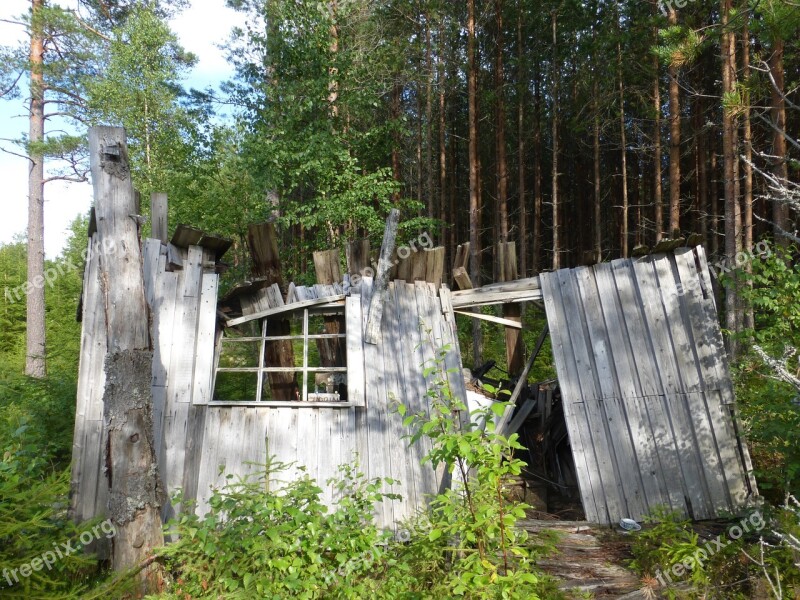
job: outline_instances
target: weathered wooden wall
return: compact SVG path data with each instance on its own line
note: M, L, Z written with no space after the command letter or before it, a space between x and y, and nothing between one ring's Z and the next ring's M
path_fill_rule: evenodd
M276 477L288 480L296 477L300 466L323 487L325 502L335 501L334 489L324 482L337 474L338 465L358 461L367 477L389 477L402 482L402 487L392 488L403 500L383 503L378 509L377 520L381 526L390 527L425 505L425 495L437 493L445 474L421 463L429 447L424 439L410 448L403 437L409 433L395 409L402 402L411 411L428 410L425 392L434 375L425 378L422 364L434 358L434 349L449 345L444 367L456 369L449 380L457 394L465 395L453 313L447 301L448 291L444 287L440 298L432 285L422 282L408 283L397 281L390 285L385 304L380 339L377 345L363 344L362 333L372 292L371 279L365 278L346 300L348 384L350 399L357 390L366 393L366 406L318 407L308 403L299 403L295 406L223 406L213 403L208 405L199 461L197 495L198 513L202 514L207 508L212 488L225 485L225 475L242 476L253 473L265 460L268 453L284 463L296 463L289 470Z
M105 446L105 429L103 425L103 396L105 385L104 363L107 352L107 337L105 333L105 315L100 288L100 254L103 250L97 232L90 231L83 285L81 319L82 323L71 478L71 510L75 519L80 522L105 513L108 491L107 482L102 472L102 450Z
M587 520L600 523L613 523L624 517L639 519L660 505L701 520L741 509L756 490L746 446L737 432L733 407L734 397L705 256L701 247L637 259L622 259L594 266L543 273L540 277L569 434Z

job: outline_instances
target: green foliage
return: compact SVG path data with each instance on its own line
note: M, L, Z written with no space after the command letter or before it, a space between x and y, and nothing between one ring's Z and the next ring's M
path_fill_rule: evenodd
M67 515L69 483L69 457L73 424L70 415L74 408L74 387L52 380L33 380L20 378L0 379L0 566L8 571L0 572L0 598L83 598L97 570L96 559L82 552L68 552L64 544L75 545L82 532L91 530L95 522L76 526ZM26 577L19 570L24 564L39 568ZM39 558L49 559L49 566L31 562ZM61 556L54 554L56 548L61 550Z
M371 588L370 577L385 568L388 538L369 521L375 504L387 496L380 491L383 482L366 480L356 467L342 466L340 478L335 484L338 500L331 512L320 502L321 489L307 476L282 485L274 480L285 465L268 464L259 478L233 482L212 496L209 512L202 518L186 513L174 525L174 531L181 536L178 542L162 550L161 554L173 576L173 582L164 598L216 598L222 595L227 598L318 598L322 597L359 598Z
M767 365L758 357L747 353L738 360L734 371L740 410L747 427L749 443L761 491L775 503L782 502L786 493L798 494L800 490L800 448L796 442L796 433L800 427L800 406L797 401L798 391L786 382L779 381ZM744 340L754 339L769 355L777 358L783 355L786 347L800 348L800 266L785 255L774 253L752 261L752 274L748 275L753 287L742 287L742 296L755 310L756 322L755 330L743 333ZM788 365L789 370L796 370L797 365Z
M679 68L690 64L698 58L702 52L705 39L701 34L691 28L675 25L658 31L661 44L652 49L663 64Z
M425 367L425 375L432 378L427 394L431 411L406 416L404 423L413 427L412 443L425 436L430 439L433 448L424 459L435 467L446 466L452 477L452 486L433 500L430 507L428 541L444 540L443 552L456 554L458 558L451 566L443 586L456 596L475 597L520 597L535 598L539 577L534 571L532 558L526 546L526 533L516 528L516 522L525 517L525 504L505 500L503 486L507 478L519 475L526 463L514 457L515 450L523 449L516 434L506 437L494 431L493 416L500 416L506 408L507 403L496 403L484 413L485 429L468 419L463 401L454 395L449 382L450 375L443 366L448 348L435 348L437 354ZM405 409L400 407L401 414L405 415Z
M797 514L789 509L774 510L766 505L763 511L757 511L713 529L703 526L704 534L698 533L690 521L664 509L657 509L648 520L651 525L636 534L631 549L634 558L630 562L630 566L655 588L662 586L664 593L669 599L702 597L712 599L751 598L756 589L765 589L769 585L764 568L774 582L778 580L788 594L800 581L800 569L796 563L800 555L797 548L781 542L782 538L796 534L798 526Z
M301 3L289 1L240 0L229 4L249 14L244 28L236 31L229 51L239 79L229 87L234 99L246 108L247 134L242 150L248 161L248 170L264 196L268 190L276 201L282 225L301 225L314 239L314 250L338 244L341 238L381 234L386 214L392 205L401 207L406 217L416 216L421 207L409 200L400 199L399 185L388 166L396 122L384 113L385 82L380 80L382 65L376 61L371 43L376 43L371 5L362 1L337 4L335 10L322 3ZM425 227L425 219L416 224Z
M101 77L92 82L88 89L89 106L95 121L125 126L129 139L135 186L148 198L151 192L168 190L172 170L180 170L190 149L184 147L190 139L186 132L192 126L188 114L178 102L182 92L179 86L180 77L196 62L196 58L182 48L163 17L159 16L155 6L148 3L133 6L120 26L115 28L110 46L110 57Z
M504 483L508 477L519 475L524 464L513 456L521 446L515 436L503 437L489 424L485 430L463 423L465 407L453 396L442 364L445 348L424 368L432 383L427 395L432 407L430 413L408 414L401 405L398 410L412 430L411 442L427 437L432 447L425 460L434 466L446 465L456 484L431 500L429 511L411 520L396 536L376 528L373 518L378 503L391 501L399 496L381 491L396 481L365 478L356 466L341 465L339 477L327 483L333 486L335 502L330 508L322 504L320 487L307 476L283 483L279 472L287 466L270 461L258 477L230 482L211 496L208 513L201 517L186 512L171 526L179 541L158 552L170 572L170 585L158 598L344 598L413 599L455 597L474 599L512 599L561 598L552 581L540 575L533 566L536 554L553 550L552 540L538 540L535 548L515 523L525 516L525 506L505 499Z

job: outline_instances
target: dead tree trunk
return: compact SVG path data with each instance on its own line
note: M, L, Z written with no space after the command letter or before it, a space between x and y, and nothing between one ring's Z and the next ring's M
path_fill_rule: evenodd
M137 222L131 217L136 211L124 129L109 127L93 127L88 134L97 226L100 242L107 251L100 255L100 278L105 316L108 353L105 360L104 421L107 432L105 463L109 487L108 516L116 530L112 545L112 563L115 570L123 571L143 564L155 548L164 544L160 512L163 496L154 446L151 385L152 375L152 354L149 332L149 315L144 293L144 284ZM139 587L137 593L142 595L161 589L162 575L156 562L138 573Z

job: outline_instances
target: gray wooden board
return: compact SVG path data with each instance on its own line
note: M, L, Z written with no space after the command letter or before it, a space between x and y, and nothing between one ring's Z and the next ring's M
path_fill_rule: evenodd
M728 511L732 508L730 496L721 463L719 448L703 390L703 384L698 368L698 362L693 350L690 333L687 329L688 319L682 308L676 280L673 271L674 260L669 255L653 256L652 260L662 297L662 303L671 337L682 386L686 393L684 397L694 431L696 447L695 451L701 458L700 462L705 478L705 485L713 511L717 514L722 511Z
M220 436L220 415L229 409L208 406L204 425L203 442L197 479L197 489L195 513L202 518L208 511L209 507L208 501L211 495L217 472L216 460L218 451Z
M573 283L573 293L577 293L582 301L582 311L585 321L584 338L588 346L585 357L591 366L590 370L595 379L594 396L590 398L584 397L584 402L595 407L596 415L603 419L616 466L618 480L621 485L620 491L626 506L625 515L638 519L647 514L647 506L638 458L627 415L615 382L615 375L609 356L609 349L600 300L592 270L584 267L572 270L575 279Z
M575 363L575 371L580 392L580 397L571 399L565 398L565 402L572 402L578 415L583 409L585 421L580 426L587 426L594 450L596 463L599 470L598 474L608 510L613 521L617 515L629 515L623 491L623 473L618 465L610 433L607 428L607 420L597 399L601 397L593 363L590 357L594 354L587 346L587 338L585 326L585 315L571 270L564 269L556 272L561 290L566 321L571 324L567 334L571 336L572 358Z
M556 365L563 399L562 403L573 456L578 477L579 488L587 521L598 523L610 523L597 464L588 427L583 427L584 415L583 410L577 411L575 403L581 398L581 394L576 367L572 358L572 349L560 286L555 273L544 273L539 276L544 299L553 355Z
M601 380L604 398L615 398L619 400L630 430L645 496L648 505L669 505L666 481L660 463L654 436L638 382L632 348L625 327L622 308L614 285L610 264L603 264L592 270L592 279L597 288L597 304L605 324L606 346L600 346L601 351L596 350L598 366L605 373ZM591 285L587 271L581 286L587 289L584 293L588 306L591 293L588 289ZM591 318L598 327L597 315L591 313ZM552 398L552 392L548 390L547 397ZM599 344L601 340L593 340L593 344ZM549 403L545 410L549 414ZM601 288L605 293L599 294Z
M391 477L391 457L387 443L387 437L385 433L387 428L387 396L385 382L385 374L382 368L382 356L379 344L382 344L382 331L379 330L374 344L364 343L363 347L365 364L366 392L367 401L366 430L368 449L368 474L371 479L379 477ZM390 501L383 501L376 508L378 515L378 520L383 523L393 523L393 508ZM362 310L366 315L369 323L369 310L376 306L370 293L370 305L364 305L366 296L362 290ZM391 491L385 486L381 489L385 492Z
M365 370L362 333L363 321L360 295L351 295L346 298L345 306L347 363L348 367L347 385L348 389L348 401L361 406L365 405Z
M405 401L402 385L402 364L400 356L403 352L403 344L400 336L399 317L399 310L394 292L394 283L389 283L384 298L384 309L382 327L382 338L379 344L381 350L386 381L387 424L386 441L390 453L391 477L398 482L393 487L393 491L401 495L401 499L394 502L394 521L400 521L413 515L413 508L417 505L415 487L416 471L413 467L404 437L407 433L402 423L403 419L398 412L398 406Z
M654 353L663 390L670 422L678 449L678 454L687 497L691 503L691 516L695 518L707 518L714 515L712 504L707 489L700 456L697 451L694 427L683 390L670 332L666 318L651 259L633 261L633 271L646 317L647 329Z
M202 277L201 295L199 301L199 312L197 329L192 393L190 401L194 404L207 404L212 398L212 391L214 371L214 359L216 328L216 304L218 281L219 276L213 273L204 273Z
M425 359L425 348L427 341L423 333L421 320L425 315L421 313L417 302L416 289L414 283L396 282L396 288L399 292L398 303L401 308L401 318L400 325L403 330L405 360L404 365L406 379L413 383L415 389L411 407L415 412L430 416L430 406L426 394L428 390L428 383L422 375ZM445 465L440 465L434 473L433 469L422 469L421 485L422 493L430 495L438 493L441 483L441 474ZM422 436L417 446L415 459L421 464L424 458L431 450L432 444L429 438Z
M103 403L102 398L105 381L103 366L107 349L105 331L104 314L100 302L99 257L93 249L96 236L89 240L89 245L83 285L83 308L78 381L76 399L76 414L74 428L72 469L71 476L71 504L74 517L79 521L94 517L95 506L101 502L97 497L96 482L101 471L102 459L102 447L99 439L94 439L93 429L102 428Z
M414 288L401 281L395 281L390 285L389 292L394 296L396 320L396 341L399 381L402 391L402 400L408 416L422 412L428 416L427 404L419 377L413 376L418 373L413 346L413 335L411 331L416 314L416 305L410 303L416 300L407 291ZM416 499L415 506L420 507L427 503L429 494L434 493L435 479L430 464L423 464L423 458L427 451L427 437L410 444L410 440L405 440L403 444L407 454L406 458L413 484L413 493ZM414 432L412 426L402 427L403 435L411 436ZM412 485L410 481L407 486Z
M204 443L206 406L192 406L189 412L186 445L186 453L187 459L185 460L182 484L182 490L185 498L190 501L196 500L197 494L198 478Z
M605 298L614 294L618 299L617 311L620 321L624 322L623 346L632 360L634 379L637 396L622 395L626 402L643 404L648 417L655 444L654 448L663 472L664 487L662 491L669 499L670 509L687 515L686 496L675 439L668 418L656 361L647 332L646 319L637 293L628 260L619 260L607 265L599 265L596 273L605 275L603 280L606 287L600 291L606 311ZM619 379L624 383L626 379Z

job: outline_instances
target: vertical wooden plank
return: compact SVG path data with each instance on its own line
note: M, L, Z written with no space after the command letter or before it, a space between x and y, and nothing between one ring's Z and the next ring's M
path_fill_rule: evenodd
M569 334L571 338L572 354L576 366L577 383L580 389L580 397L571 399L565 397L565 402L582 403L586 415L587 423L599 471L599 477L611 521L614 522L631 514L622 489L623 485L622 475L607 427L608 423L598 400L601 398L600 387L596 379L596 369L591 351L587 347L585 316L572 270L563 269L556 272L562 295L565 317L569 324Z
M639 434L641 428L636 411L626 411L616 381L616 373L610 359L608 338L595 278L590 268L578 268L571 271L574 277L573 290L580 298L586 326L584 337L595 380L594 398L584 397L584 402L594 404L605 422L607 435L616 460L618 477L622 487L621 492L627 507L626 513L628 517L639 519L647 514L647 496L641 474L646 468L648 473L654 469L652 464L643 468L637 454L635 436Z
M424 372L427 367L433 366L434 350L432 346L432 322L426 296L426 287L424 282L400 284L402 293L402 307L407 338L414 350L406 364L406 376L415 383L419 400L416 411L431 415L431 403L426 394L433 386L437 373L425 377ZM450 475L445 465L439 465L436 470L421 468L422 485L429 494L435 494L451 485ZM424 436L422 440L420 461L432 450L432 441Z
M646 317L635 284L630 259L611 261L610 270L597 269L608 279L605 288L601 286L600 295L606 305L606 290L616 289L619 303L616 309L620 322L624 323L624 347L634 360L638 398L645 406L655 441L655 447L665 483L671 509L686 515L689 511L686 502L687 495L680 465L679 449L666 407L666 403L660 378L658 362L651 343L647 329ZM610 307L604 306L604 312L610 312ZM634 403L626 398L626 403ZM621 387L625 380L621 379Z
M368 462L370 479L388 477L392 475L391 457L386 444L387 416L387 400L385 373L382 367L383 317L385 297L380 300L380 317L377 330L373 327L373 343L365 343L363 347L365 364L366 392L366 429L369 451ZM390 501L384 500L377 508L377 519L380 526L389 528L393 522L393 508ZM374 288L369 306L371 312L376 305L376 297ZM369 314L367 318L367 328L374 314ZM390 491L386 486L382 491ZM365 296L362 290L362 302Z
M651 258L633 262L634 276L646 317L647 329L658 367L658 373L665 395L667 411L678 448L678 454L687 497L691 503L689 515L693 518L705 518L713 516L714 512L698 452L694 428L682 387L671 338L664 313Z
M105 387L105 374L103 366L107 350L104 317L101 300L99 273L99 250L96 245L97 239L96 234L89 240L83 286L83 305L75 420L72 455L71 490L71 509L73 518L79 522L104 513L96 512L95 507L104 507L106 496L98 497L97 481L100 476L102 461L102 439L103 391Z
M151 235L153 239L158 240L162 243L166 244L169 240L168 235L168 201L166 193L154 193L151 193Z
M405 402L403 387L401 381L402 375L399 358L406 350L400 336L398 308L394 292L394 284L390 282L385 299L383 335L380 344L382 364L385 373L386 397L386 416L385 443L390 455L391 477L398 482L391 489L401 495L401 500L394 501L394 513L393 517L395 522L411 517L417 504L413 467L409 462L405 429L402 424L403 418L397 411L399 404Z
M381 324L383 305L383 297L388 286L389 270L392 264L391 257L394 249L399 219L399 209L392 209L387 219L378 264L378 268L373 285L374 289L368 312L367 323L365 330L364 338L367 344L377 344L381 334Z
M214 372L214 357L217 321L216 315L218 275L214 273L203 273L202 278L202 284L199 302L199 310L194 367L193 386L191 400L192 404L206 404L211 400Z
M443 277L444 271L445 249L443 245L435 248L425 248L424 253L426 260L426 271L425 280L433 284L436 289L440 287Z
M196 506L195 513L201 517L207 513L209 508L208 501L211 495L211 489L216 478L217 470L216 463L220 438L220 416L222 412L227 411L229 407L208 406L206 414L200 460L197 478Z
M648 508L659 505L670 506L670 499L667 492L668 486L658 454L656 439L649 418L635 365L635 360L623 316L623 308L620 303L610 264L606 263L595 267L591 272L581 270L578 275L582 288L588 299L592 285L596 286L598 315L593 312L586 317L598 323L601 318L605 326L605 332L608 337L607 345L600 350L595 350L600 368L612 378L611 388L603 389L604 398L616 397L629 425ZM545 411L549 415L552 392L548 390ZM601 377L601 384L608 384L606 377ZM602 366L605 359L606 365Z
M363 322L360 295L352 295L345 298L346 340L348 401L359 406L365 406L365 369L362 332Z
M565 417L575 464L584 511L589 522L609 524L610 520L601 482L598 475L599 471L593 449L591 437L588 427L584 426L585 418L582 407L573 402L580 397L579 378L574 360L567 322L563 307L563 300L556 273L541 273L540 278L549 329L551 333L551 345L559 376L559 384L561 388Z
M733 508L720 455L720 447L717 441L711 416L706 405L706 398L703 392L705 386L698 369L699 365L692 340L688 315L688 307L682 306L686 294L678 295L679 280L673 271L674 257L665 255L653 257L653 263L665 313L667 326L670 332L674 351L685 395L686 403L695 435L697 453L698 452L712 506L715 511L728 511ZM733 440L723 440L722 445L728 447ZM740 484L742 477L736 477Z

